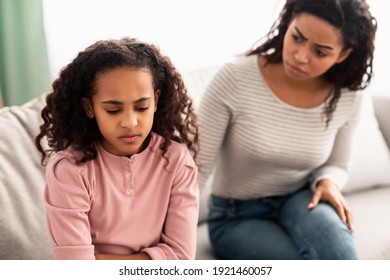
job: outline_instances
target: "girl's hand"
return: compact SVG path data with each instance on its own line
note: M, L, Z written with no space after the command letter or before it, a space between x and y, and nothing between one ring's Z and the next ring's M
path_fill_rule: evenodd
M95 253L95 256L96 260L151 260L151 259L148 254L144 253L135 254L129 255L119 255L105 254Z
M331 204L336 210L342 221L346 223L351 231L354 232L355 230L353 223L353 218L348 204L344 197L340 191L330 180L325 179L318 182L316 189L308 206L309 209L312 209L316 207L320 201L325 201Z

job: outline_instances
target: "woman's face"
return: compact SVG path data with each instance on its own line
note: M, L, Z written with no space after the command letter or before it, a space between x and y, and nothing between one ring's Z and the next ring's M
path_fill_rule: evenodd
M159 91L155 92L153 85L152 76L149 71L144 69L118 68L102 74L98 74L96 80L96 92L92 99L92 103L87 99L83 99L83 107L89 117L94 117L102 136L102 146L109 152L115 155L122 156L130 156L141 151L142 145L152 129L154 114L156 110Z
M284 38L283 57L284 68L287 75L294 80L305 80L319 77L329 70L335 64L344 61L353 49L343 50L343 42L341 32L329 23L317 17L307 13L302 13L295 16L292 20L287 30Z

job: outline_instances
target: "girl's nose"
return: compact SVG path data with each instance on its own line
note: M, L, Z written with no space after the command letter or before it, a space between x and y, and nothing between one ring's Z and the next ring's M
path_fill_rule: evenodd
M136 113L132 112L128 112L130 113L125 114L121 121L121 126L125 128L128 128L137 126L138 122L138 118Z

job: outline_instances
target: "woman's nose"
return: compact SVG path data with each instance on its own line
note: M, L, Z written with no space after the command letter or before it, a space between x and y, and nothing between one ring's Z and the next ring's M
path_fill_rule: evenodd
M308 63L309 61L309 51L304 47L302 47L295 51L294 58L295 58L297 62L302 63Z

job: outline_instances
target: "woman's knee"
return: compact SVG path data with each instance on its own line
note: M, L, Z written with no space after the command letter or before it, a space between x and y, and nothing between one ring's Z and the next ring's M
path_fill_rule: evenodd
M303 193L291 201L291 203L287 202L280 214L279 220L289 233L291 237L297 245L304 258L313 259L356 259L357 257L352 234L347 225L342 221L333 207L327 203L322 202L313 209L308 209L307 204L310 199L310 193Z

